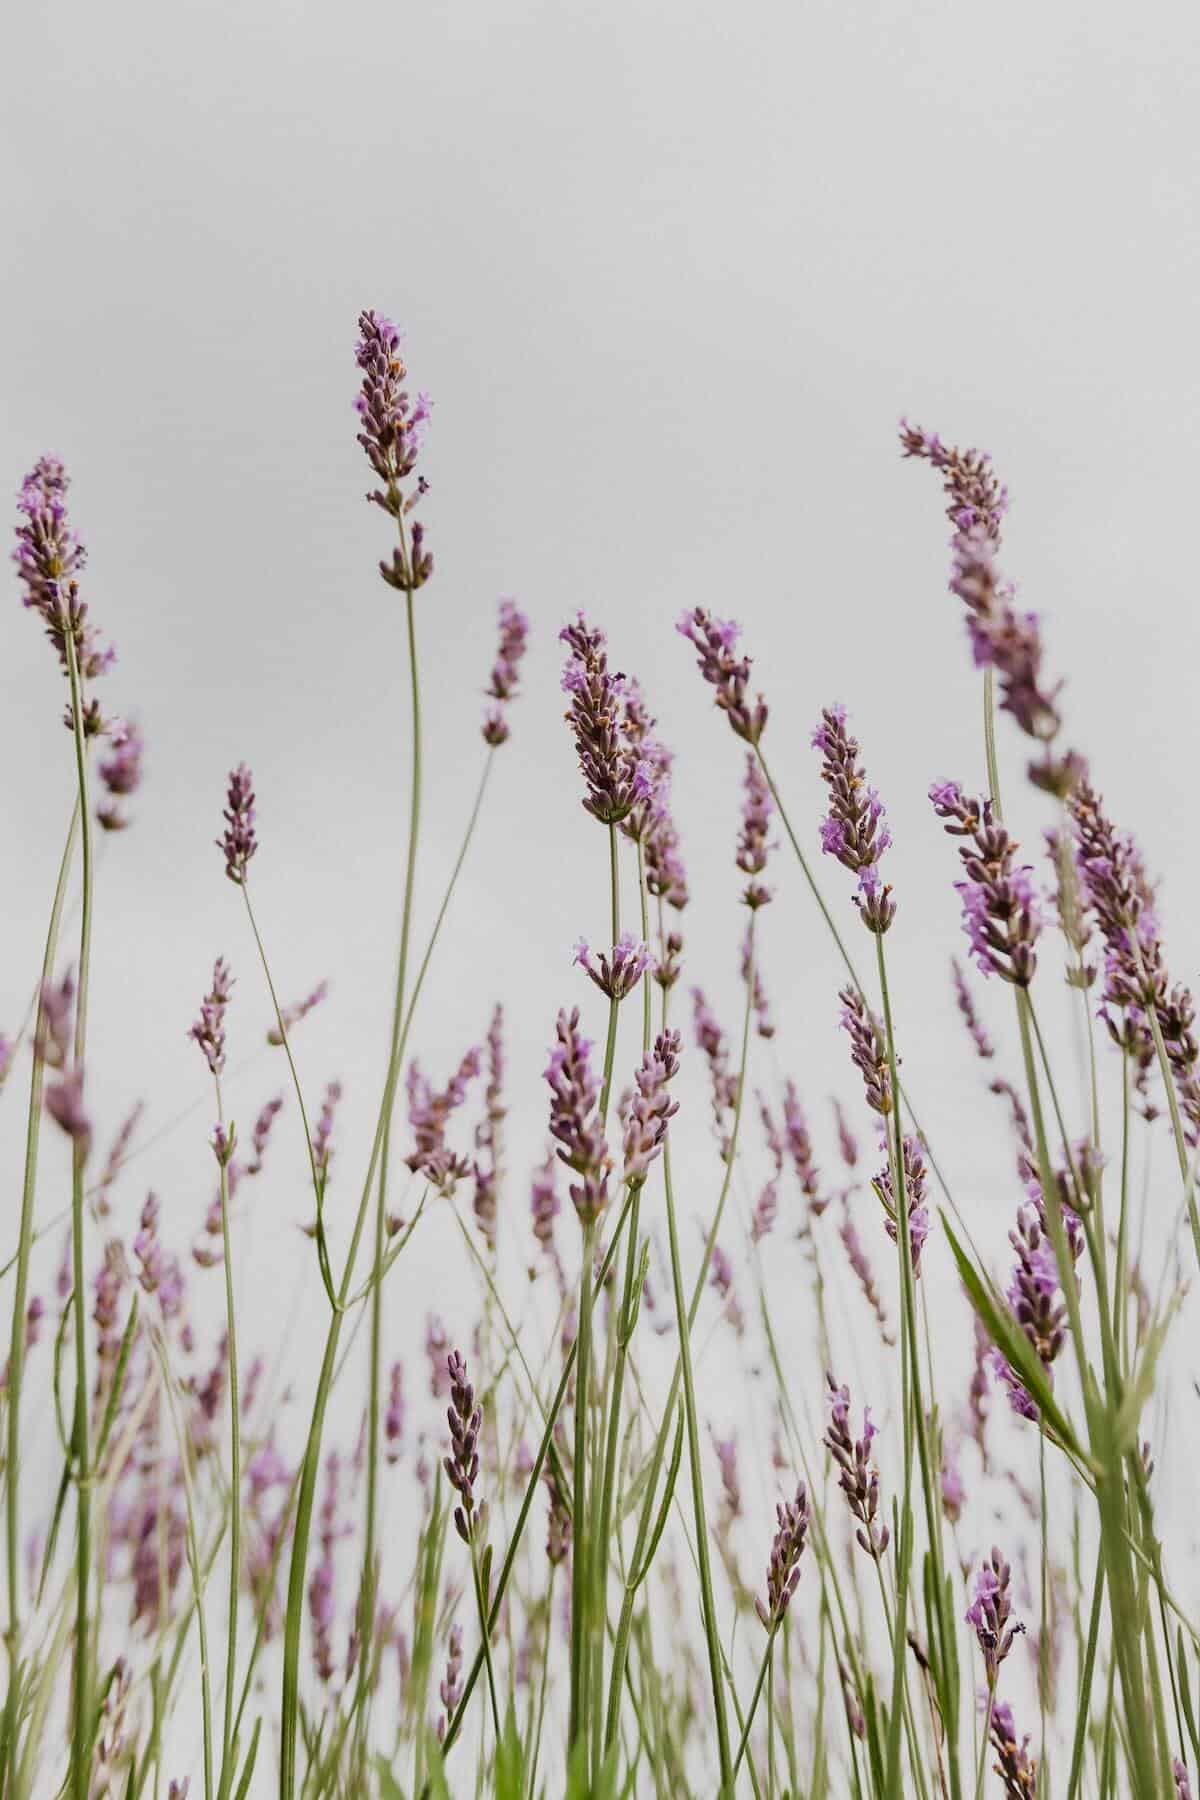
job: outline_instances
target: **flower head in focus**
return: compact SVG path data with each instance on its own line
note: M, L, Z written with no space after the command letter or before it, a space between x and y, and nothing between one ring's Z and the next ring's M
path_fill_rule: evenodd
M822 849L858 876L857 904L865 926L878 936L887 930L896 912L889 885L881 883L878 864L892 841L883 807L876 790L868 786L859 755L859 742L847 731L845 707L835 705L825 708L810 741L823 754L822 777L828 787L828 812L821 826Z

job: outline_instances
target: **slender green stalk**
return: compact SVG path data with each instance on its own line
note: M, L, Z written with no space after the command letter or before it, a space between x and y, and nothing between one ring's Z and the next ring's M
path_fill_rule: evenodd
M0 1792L8 1792L10 1767L16 1756L18 1677L21 1649L19 1555L20 1535L19 1487L20 1479L20 1426L29 1266L32 1245L45 1064L38 1049L43 1031L42 991L52 976L71 861L79 820L79 802L76 798L59 869L46 936L36 1008L16 1272L12 1311L9 1360L6 1474L6 1562L9 1620L7 1637L9 1680L3 1720L3 1742L0 1748Z
M589 1583L589 1558L599 1547L588 1544L587 1519L587 1467L593 1292L592 1270L594 1263L595 1224L590 1220L584 1222L577 1340L572 1516L575 1523L572 1573L569 1725L567 1741L568 1763L578 1744L588 1742L590 1684L587 1678Z
M74 1698L71 1776L75 1800L87 1800L90 1782L91 1706L91 1664L88 1614L91 1553L91 1473L89 1447L89 1392L87 1368L84 1235L84 1145L72 1140L72 1276L75 1294L74 1323L76 1374L73 1443L78 1504L77 1539L77 1595ZM84 1069L91 952L93 896L93 852L81 686L74 631L69 625L62 633L67 654L77 778L81 843L82 889L79 962L72 1066L81 1081Z
M760 1699L772 1662L775 1638L778 1630L777 1624L771 1627L745 1719L732 1770L732 1776L735 1780L746 1753L750 1734Z
M226 1303L228 1376L231 1412L230 1565L222 1751L218 1792L221 1800L225 1800L235 1776L234 1717L241 1565L241 1436L240 1399L231 1239L229 1224L229 1186L227 1161L222 1158L219 1164L221 1222ZM215 1078L219 1126L225 1127L219 1077Z

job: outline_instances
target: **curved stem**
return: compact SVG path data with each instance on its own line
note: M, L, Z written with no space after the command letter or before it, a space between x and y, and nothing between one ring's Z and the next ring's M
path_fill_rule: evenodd
M37 998L15 1283L10 1337L6 1472L6 1558L9 1622L7 1637L9 1678L0 1751L0 1792L7 1792L10 1766L16 1754L17 1702L20 1686L17 1677L21 1643L19 1557L20 1527L19 1500L21 1395L25 1357L26 1312L29 1264L32 1244L45 1063L38 1050L43 1030L42 992L52 975L69 872L79 820L79 801L77 796L62 856L48 925Z

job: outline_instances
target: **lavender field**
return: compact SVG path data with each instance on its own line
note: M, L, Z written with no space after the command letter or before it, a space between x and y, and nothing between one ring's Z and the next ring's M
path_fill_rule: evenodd
M362 85L400 51L382 14L348 47L316 16L291 25L264 4L225 26L186 11L164 39L131 4L109 44L92 17L24 22L65 123L13 213L10 350L5 933L0 948L2 1637L0 1795L6 1800L249 1800L747 1796L760 1800L1188 1800L1200 1791L1200 1594L1193 1443L1200 1110L1190 558L1180 552L1195 463L1187 274L1199 273L1184 28L1153 45L1114 13L1017 13L984 58L960 15L759 21L731 39L669 6L612 20L477 9L413 25L423 80L367 109ZM8 129L28 143L41 101L20 90ZM862 276L868 238L890 270L886 296Z

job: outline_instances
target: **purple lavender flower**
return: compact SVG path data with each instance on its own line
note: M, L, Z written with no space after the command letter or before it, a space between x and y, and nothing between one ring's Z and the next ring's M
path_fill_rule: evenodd
M678 980L681 973L681 957L683 949L683 938L679 932L669 932L666 936L661 953L654 965L653 973L655 981L665 992L669 992Z
M670 1097L668 1086L678 1071L681 1040L679 1031L669 1030L658 1035L652 1050L645 1055L635 1075L636 1092L631 1104L624 1134L624 1182L631 1184L644 1184L650 1167L662 1148L670 1120L678 1110L678 1103Z
M926 460L943 475L944 491L949 501L947 516L958 531L981 524L995 543L1000 539L1001 525L1009 504L1007 489L1000 484L995 474L990 455L972 448L965 450L944 446L940 438L902 419L900 423L900 437L904 456Z
M502 1094L504 1069L503 1008L498 1004L493 1012L486 1039L487 1067L484 1114L475 1132L476 1156L473 1163L474 1184L473 1209L477 1224L489 1247L494 1250L496 1242L497 1194L500 1172L500 1127L505 1116Z
M472 1047L464 1055L456 1071L443 1090L434 1090L415 1062L410 1065L406 1080L409 1120L415 1135L415 1148L406 1161L409 1168L421 1175L445 1195L453 1194L457 1181L471 1174L471 1162L448 1147L446 1135L451 1114L463 1104L470 1084L479 1074L482 1062L479 1047Z
M308 1595L314 1662L318 1679L326 1686L332 1680L336 1667L332 1636L335 1613L335 1577L334 1548L338 1538L345 1535L346 1528L338 1524L341 1466L339 1454L335 1449L326 1457L325 1490L319 1514L320 1557L309 1580Z
M759 1195L752 1213L750 1228L751 1242L757 1243L772 1231L776 1222L778 1213L778 1178L774 1177L766 1183Z
M1017 1258L1006 1294L1015 1318L1051 1378L1051 1365L1057 1358L1065 1341L1067 1312L1061 1289L1057 1260L1047 1234L1044 1204L1035 1180L1030 1182L1032 1198L1018 1209L1017 1224L1008 1237ZM998 1347L991 1351L991 1368L1007 1388L1012 1408L1022 1417L1037 1420L1038 1407ZM1082 1229L1076 1215L1064 1204L1063 1223L1069 1249L1076 1261L1082 1249Z
M713 1111L723 1157L728 1157L732 1116L737 1104L739 1077L729 1068L728 1049L724 1033L709 1006L703 991L697 987L692 989L693 1017L696 1042L708 1062L711 1082Z
M81 1065L76 1064L57 1081L45 1088L44 1103L48 1113L72 1141L75 1151L81 1162L86 1160L90 1150L93 1133L92 1123L84 1105L83 1094L84 1071Z
M533 1234L536 1240L558 1271L561 1272L554 1240L554 1222L560 1210L561 1204L556 1189L555 1177L558 1166L558 1159L552 1145L544 1161L535 1173L531 1186L530 1198Z
M971 840L958 850L967 880L954 884L963 905L964 926L976 964L984 974L994 973L1017 986L1028 987L1036 968L1035 945L1043 923L1041 906L1031 881L1032 869L1015 861L1019 845L996 818L991 800L966 797L958 783L933 783L928 796L948 835Z
M740 970L743 982L752 979L751 1003L756 1017L756 1032L759 1037L768 1040L774 1037L776 1028L771 1015L769 999L757 963L752 964L752 941L751 930L748 924L741 951Z
M595 964L588 944L581 938L576 945L573 959L608 999L621 1001L635 988L651 961L649 948L628 932L624 932L610 953L598 952Z
M225 1066L225 1036L224 1015L231 996L233 981L229 968L223 958L218 958L214 964L211 988L203 999L198 1020L189 1028L188 1037L198 1044L214 1077L219 1077Z
M608 1201L608 1177L611 1163L598 1109L599 1091L590 1063L591 1043L580 1035L578 1009L560 1010L556 1024L556 1039L544 1077L551 1088L550 1133L558 1142L557 1157L580 1178L568 1189L582 1225L596 1222Z
M957 958L951 958L952 975L957 1007L977 1052L981 1059L988 1060L994 1057L994 1048L979 1017L965 973Z
M479 1544L486 1528L486 1507L476 1501L475 1486L479 1472L478 1438L482 1422L482 1411L476 1404L474 1387L468 1381L466 1365L461 1355L456 1351L450 1354L447 1365L450 1381L450 1404L447 1413L452 1452L442 1460L446 1475L461 1499L454 1513L455 1528L466 1545Z
M108 671L115 661L115 651L101 647L80 595L77 577L86 564L86 551L72 530L65 505L70 482L62 462L51 456L42 456L25 479L16 501L20 516L13 555L19 579L25 590L22 603L39 614L65 674L70 672L69 637L80 681L89 681Z
M727 1254L719 1244L714 1243L710 1261L710 1285L715 1289L722 1301L725 1315L739 1337L743 1336L745 1325L744 1316L735 1290L732 1264Z
M738 1468L736 1439L732 1436L727 1439L720 1439L712 1432L712 1441L721 1477L723 1526L726 1531L734 1519L742 1514L742 1500Z
M958 1522L966 1499L966 1491L963 1480L957 1450L948 1446L942 1458L940 1473L940 1483L942 1506L945 1516L952 1524Z
M884 1343L890 1347L895 1340L888 1323L886 1311L876 1285L869 1261L847 1207L838 1230L849 1264L859 1283L865 1298L877 1318Z
M333 1153L332 1140L336 1109L342 1097L343 1089L340 1080L334 1079L327 1084L317 1125L312 1137L312 1152L322 1190L329 1180L329 1169Z
M999 1668L1008 1655L1016 1636L1026 1628L1019 1622L1010 1623L1011 1607L1009 1592L1011 1569L999 1550L993 1547L990 1558L982 1562L977 1570L974 1597L965 1615L966 1622L973 1627L984 1659L989 1689L994 1690Z
M385 1454L387 1462L394 1465L402 1455L406 1412L403 1387L403 1364L398 1360L391 1365L388 1402L385 1414Z
M652 791L650 772L624 730L622 709L626 688L624 676L609 672L605 633L589 625L582 612L558 634L570 652L562 677L563 690L570 696L566 718L571 727L587 793L581 805L601 823L620 823L638 802L649 798Z
M756 1597L755 1608L760 1621L769 1632L777 1630L783 1619L799 1581L801 1556L805 1547L808 1527L808 1502L805 1484L800 1482L793 1500L777 1502L776 1509L778 1524L767 1569L767 1599Z
M751 660L735 654L741 628L734 622L719 620L702 608L697 607L681 615L676 628L698 651L698 665L703 676L716 690L716 705L726 713L734 733L753 746L758 745L769 714L761 693L750 705L748 698Z
M1172 1762L1172 1774L1176 1789L1176 1800L1192 1800L1192 1794L1189 1775L1186 1765L1178 1758L1174 1758Z
M795 1083L790 1079L785 1083L783 1109L785 1142L803 1194L809 1203L809 1211L818 1217L829 1203L820 1196L820 1176L815 1162L811 1137Z
M868 1105L875 1111L886 1117L892 1110L891 1082L886 1045L882 1028L875 1016L868 1008L861 994L853 987L847 986L838 992L842 1008L840 1023L850 1039L852 1060L862 1076Z
M913 1277L919 1277L921 1251L929 1230L929 1213L925 1203L926 1167L919 1140L915 1136L905 1135L902 1140L903 1177L908 1219ZM872 1182L872 1187L884 1210L886 1231L893 1242L898 1242L898 1207L893 1188L890 1157L884 1168Z
M510 737L505 708L518 691L520 664L526 652L529 629L528 618L513 599L505 597L499 601L499 645L486 693L493 703L486 712L482 732L485 741L494 748L502 744Z
M737 867L751 878L743 896L745 904L753 910L768 904L772 891L756 879L766 867L768 848L767 834L773 807L772 796L756 756L748 751L745 765L742 825L737 854Z
M839 1150L843 1163L851 1171L856 1167L859 1159L859 1148L856 1138L851 1130L843 1107L840 1101L835 1098L832 1103L838 1132Z
M390 320L369 310L360 315L356 360L364 375L355 405L362 427L357 438L382 486L366 497L402 525L428 487L420 476L408 497L400 486L414 471L430 416L429 396L418 394L414 403L406 390L407 371L400 349L400 333ZM412 593L431 576L434 559L424 548L424 530L419 521L413 521L407 543L402 529L390 564L380 563L380 573L389 586Z
M1018 1743L1011 1707L1006 1703L997 1701L992 1708L990 1720L990 1737L999 1759L994 1767L1004 1782L1007 1800L1035 1800L1038 1791L1036 1758L1030 1755L1028 1734Z
M245 1166L244 1173L251 1177L261 1173L266 1149L274 1122L284 1104L282 1096L277 1096L266 1102L256 1118L252 1131L252 1153L250 1162Z
M679 912L686 907L689 897L686 871L679 848L680 841L671 810L671 791L672 753L659 740L643 738L640 745L643 763L649 771L651 791L633 810L622 827L627 831L633 826L636 839L642 845L647 891ZM627 703L626 720L628 724L629 708Z
M124 829L130 822L119 803L136 791L141 783L144 740L138 726L131 721L114 719L105 727L110 747L108 754L99 759L98 773L103 786L112 798L98 809L97 817L102 827L110 831Z
M830 1422L823 1441L840 1470L839 1484L851 1513L860 1523L855 1536L860 1546L877 1562L887 1549L890 1539L888 1525L876 1526L879 1497L879 1475L870 1458L871 1445L878 1431L871 1420L869 1407L864 1409L862 1434L856 1441L852 1436L849 1422L850 1400L848 1386L838 1387L831 1373L827 1375Z
M328 981L322 980L306 997L290 1006L282 1008L280 1014L282 1029L279 1022L271 1026L267 1033L267 1043L274 1047L282 1047L285 1041L285 1035L290 1034L294 1027L326 999L329 986Z
M255 830L255 797L251 772L243 762L229 776L226 807L223 814L226 824L223 837L216 842L225 857L227 877L237 885L244 885L247 878L247 864L258 848Z
M445 1675L440 1685L439 1693L444 1711L438 1723L437 1732L439 1742L444 1739L449 1722L461 1698L462 1635L461 1626L453 1625L449 1635L449 1648Z
M822 849L858 876L858 894L854 897L865 926L878 936L887 930L896 912L889 885L881 883L878 862L892 841L884 810L876 790L867 786L865 772L859 759L859 742L846 730L846 709L838 704L825 708L810 740L823 755L822 778L829 788L829 809L821 827Z

